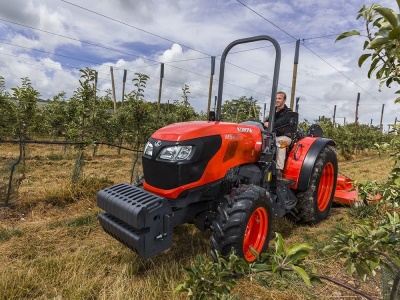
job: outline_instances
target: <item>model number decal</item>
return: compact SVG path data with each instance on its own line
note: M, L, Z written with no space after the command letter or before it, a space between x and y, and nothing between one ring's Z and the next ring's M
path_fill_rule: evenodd
M252 129L250 128L241 127L237 127L238 131L241 132L248 133L252 133Z
M239 135L235 134L225 134L225 139L230 140L235 140L239 139Z

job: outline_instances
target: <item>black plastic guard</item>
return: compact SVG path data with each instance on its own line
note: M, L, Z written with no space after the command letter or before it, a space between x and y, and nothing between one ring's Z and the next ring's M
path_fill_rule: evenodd
M333 140L325 138L320 138L315 140L315 141L311 146L307 153L302 166L299 176L298 185L297 189L300 191L306 191L308 188L310 183L312 172L314 168L317 158L319 154L326 145L330 145L334 146L336 144Z
M143 258L149 258L163 251L172 247L172 211L167 199L163 198L132 185L123 183L103 189L97 193L97 205L107 213L99 214L99 221L105 231L126 246L135 251Z

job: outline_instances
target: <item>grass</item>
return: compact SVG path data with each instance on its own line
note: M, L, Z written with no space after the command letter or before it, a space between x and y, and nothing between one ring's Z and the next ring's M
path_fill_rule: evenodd
M19 237L23 235L23 231L17 228L7 229L9 228L4 228L0 227L0 242L4 242L9 240L13 237Z
M198 255L208 256L210 232L201 232L192 225L184 225L174 229L174 247L148 260L142 259L102 231L97 220L98 210L94 194L102 187L121 182L129 182L133 158L132 152L122 151L118 157L115 149L100 146L96 157L91 157L91 150L87 152L82 178L74 185L70 184L74 162L76 157L73 149L53 146L49 148L41 145L29 145L26 178L21 182L16 200L12 202L12 208L0 208L0 299L186 299L186 294L174 294L173 289L186 278L182 268L195 263ZM284 219L278 219L274 228L284 236L286 246L296 243L310 243L314 249L308 261L317 271L342 280L351 282L378 298L379 293L370 282L364 283L348 277L336 258L321 252L337 227L348 228L354 216L350 215L351 209L340 206L333 206L329 219L315 226L300 226ZM330 284L318 284L307 288L295 274L287 274L282 277L270 276L265 286L260 285L254 278L242 278L234 291L238 299L358 299L354 294ZM341 172L357 180L384 180L392 163L388 158L369 156L350 162L340 162L339 167ZM13 158L19 149L14 146L1 146L0 158Z
M363 182L367 180L373 181L382 182L387 179L390 170L394 164L393 160L386 155L382 155L380 156L376 154L374 155L369 152L367 155L361 155L357 158L353 160L347 161L339 161L339 172L350 177L351 178L360 182Z

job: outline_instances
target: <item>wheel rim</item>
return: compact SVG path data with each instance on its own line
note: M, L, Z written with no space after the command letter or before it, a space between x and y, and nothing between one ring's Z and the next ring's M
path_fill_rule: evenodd
M245 259L250 262L255 260L257 258L251 253L250 248L253 247L260 254L262 250L267 236L268 230L268 213L265 208L259 206L253 213L248 221L244 237L243 246L243 251Z
M332 195L334 182L335 178L334 177L334 168L333 164L330 162L325 165L325 166L322 172L319 184L318 191L318 201L317 199L318 210L322 212L326 209L330 201Z

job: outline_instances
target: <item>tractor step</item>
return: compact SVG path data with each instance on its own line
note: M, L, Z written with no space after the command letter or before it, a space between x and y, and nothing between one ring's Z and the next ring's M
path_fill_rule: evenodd
M99 214L99 221L105 231L120 242L136 252L144 258L148 258L167 249L172 247L172 212L168 200L157 195L148 192L138 187L124 183L122 183L104 189L98 192L97 197L97 203L99 207L106 211L106 213Z
M296 206L297 200L297 199L293 194L288 186L288 184L278 184L277 187L276 191L278 198L280 198L282 201L284 209L289 210L290 210Z
M285 178L280 179L282 180L277 180L276 183L277 186L290 186L295 184L296 182L293 180L292 180Z

